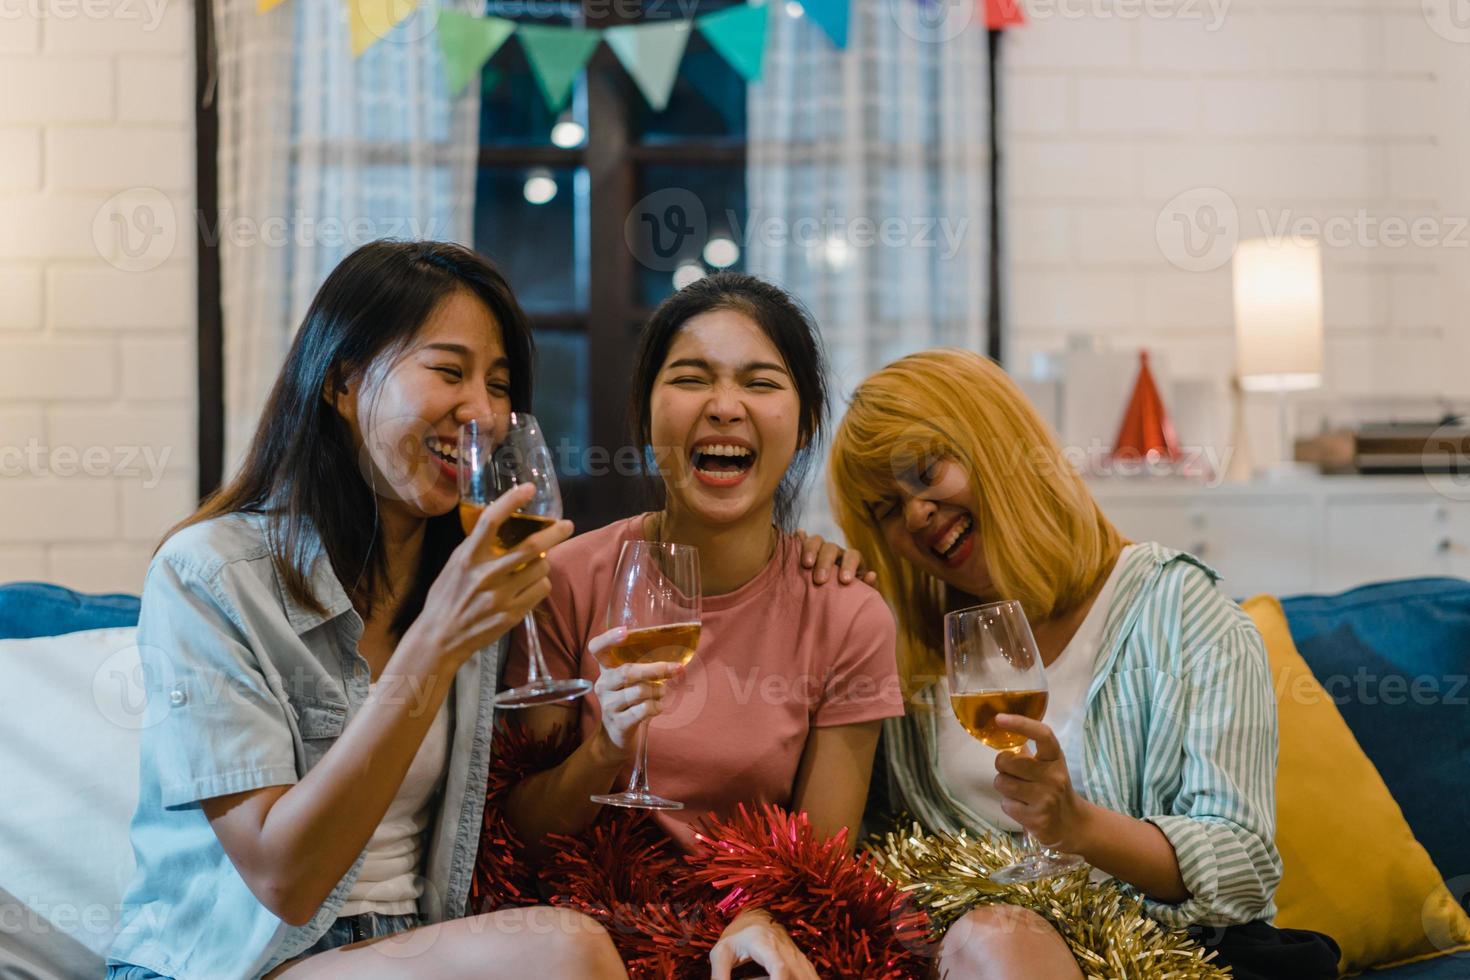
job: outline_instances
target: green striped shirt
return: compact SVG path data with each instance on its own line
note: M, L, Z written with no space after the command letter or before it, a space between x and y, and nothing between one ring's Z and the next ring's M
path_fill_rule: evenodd
M1275 845L1276 706L1263 641L1248 615L1216 588L1217 573L1193 557L1150 542L1131 550L1118 573L1118 583L1106 617L1102 646L1087 697L1083 732L1085 784L1077 789L1091 802L1156 824L1172 843L1190 899L1177 905L1145 899L1146 912L1166 925L1225 925L1272 917L1282 863ZM924 689L905 717L885 722L888 768L897 798L923 826L936 831L1000 832L950 795L939 770L933 684Z

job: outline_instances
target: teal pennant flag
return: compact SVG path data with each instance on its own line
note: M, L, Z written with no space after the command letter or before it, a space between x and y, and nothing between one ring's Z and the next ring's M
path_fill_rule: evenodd
M851 0L801 0L806 13L829 37L840 50L847 47L849 23L849 8Z
M517 28L513 21L495 17L478 17L443 9L439 13L438 30L439 41L444 60L449 92L452 96L460 93Z
M696 25L711 46L748 82L758 81L762 73L769 8L775 0L759 5L740 5L697 18Z
M607 28L604 33L605 40L633 79L652 108L660 112L666 107L691 31L688 20L669 21Z
M601 31L587 29L538 25L520 23L516 31L547 105L551 113L559 113L567 101L577 74L583 69L601 39Z

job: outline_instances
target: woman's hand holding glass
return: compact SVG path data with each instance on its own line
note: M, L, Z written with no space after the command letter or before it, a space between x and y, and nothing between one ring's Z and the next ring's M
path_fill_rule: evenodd
M468 537L453 551L426 596L424 607L409 633L427 636L426 647L447 659L449 668L454 670L477 651L495 643L521 621L533 607L549 594L549 565L542 555L571 536L571 522L559 521L529 537L509 551L501 553L495 543L500 525L535 494L529 485L506 494L485 508Z
M946 669L951 706L958 721L972 736L997 751L997 779L1015 780L1004 784L1018 796L1003 799L1002 810L1022 825L1026 841L1016 862L991 871L990 880L1003 884L1035 881L1085 868L1087 864L1076 853L1061 853L1039 843L1045 838L1032 833L1032 824L1041 816L1053 828L1064 808L1062 803L1075 795L1066 776L1063 757L1052 731L1041 722L1049 697L1041 653L1020 603L1012 599L949 612L944 619ZM1050 744L1038 749L1039 759L1025 754L1026 740L1038 734ZM1012 766L1002 765L1008 755ZM1044 782L1028 777L1046 777Z
M594 689L602 714L602 726L598 735L610 750L622 756L631 756L636 746L639 726L660 714L667 691L665 682L683 674L684 666L676 662L630 663L620 667L602 668ZM601 652L626 640L627 628L618 626L591 639L588 649L593 656L602 661Z
M551 454L536 419L528 413L513 412L502 422L492 419L472 419L461 425L458 438L459 514L467 535L478 525L478 518L490 502L515 493L516 509L500 521L490 542L493 555L511 551L539 530L562 522L562 502ZM523 620L528 654L528 676L524 685L497 693L493 703L500 708L521 708L579 698L593 687L582 678L552 679L542 654L535 619L528 614ZM526 496L526 486L534 490Z
M1089 803L1073 789L1064 754L1052 730L1043 722L1017 715L1002 714L995 717L995 727L1023 736L1036 745L1034 755L1023 749L997 754L994 786L1002 796L1001 809L1045 848L1068 853L1083 853Z

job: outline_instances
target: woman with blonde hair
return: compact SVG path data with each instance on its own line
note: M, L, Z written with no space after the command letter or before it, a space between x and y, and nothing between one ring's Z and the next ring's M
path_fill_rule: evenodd
M884 744L893 800L930 831L982 833L1028 831L1045 846L1073 854L1142 895L1144 912L1168 927L1216 926L1217 952L1239 978L1336 976L1336 949L1326 937L1270 927L1281 863L1274 841L1277 730L1274 698L1261 637L1244 612L1215 588L1216 573L1196 558L1154 543L1128 543L1106 518L1036 412L998 365L972 352L941 348L908 356L884 368L859 386L833 441L830 472L834 510L850 544L869 558L899 623L899 665L910 710L885 725ZM1034 630L1051 695L1045 721L1000 714L997 724L1034 742L1035 752L997 753L970 737L948 708L941 621L952 610L1003 599L1019 601ZM970 977L1081 977L1081 972L1060 933L1033 911L997 903L972 910L951 925L940 946L940 974Z

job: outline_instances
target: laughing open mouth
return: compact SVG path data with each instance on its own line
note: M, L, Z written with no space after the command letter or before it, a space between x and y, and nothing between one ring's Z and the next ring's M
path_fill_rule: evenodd
M454 466L458 466L458 446L456 440L435 436L430 436L425 439L425 444L430 454Z
M944 535L930 545L930 550L942 560L947 560L954 556L964 545L972 535L975 521L971 515L965 514L953 523Z
M708 443L696 447L691 453L691 461L697 474L710 482L735 482L745 475L754 464L757 453L747 446L725 443Z

